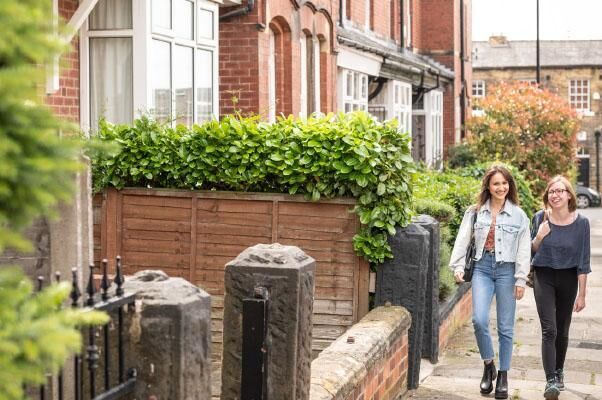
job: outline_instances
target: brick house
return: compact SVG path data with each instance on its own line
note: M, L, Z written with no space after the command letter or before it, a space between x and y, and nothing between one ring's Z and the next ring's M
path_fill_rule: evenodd
M459 141L463 117L469 108L462 89L470 79L469 48L461 43L469 43L470 0L322 0L318 1L210 0L85 0L78 4L75 0L54 0L57 11L74 28L73 51L66 56L47 100L60 114L79 121L83 130L93 128L101 116L114 123L127 123L139 116L149 113L168 123L190 125L229 113L236 109L260 114L273 121L279 114L305 116L315 112L367 110L380 119L398 118L402 129L412 132L415 158L440 166L445 148Z
M462 83L470 80L470 65L467 57L460 63L463 54L470 54L469 48L460 44L469 42L470 1L466 0L445 1L377 0L283 1L275 2L259 1L221 10L219 26L220 76L220 115L232 112L235 108L261 114L270 121L280 114L305 116L313 112L366 110L380 119L398 118L402 129L412 132L414 157L433 165L440 165L445 148L459 141L463 115L468 106L467 101L461 99Z
M581 130L578 134L578 152L576 156L579 170L578 181L581 185L600 188L597 178L599 171L596 158L595 132L602 128L602 105L600 98L602 91L602 40L589 40L587 41L540 41L540 76L542 87L564 98L579 113L581 120ZM488 86L501 81L515 81L536 82L536 41L508 41L504 36L493 36L488 41L474 42L472 94L473 98L486 96Z

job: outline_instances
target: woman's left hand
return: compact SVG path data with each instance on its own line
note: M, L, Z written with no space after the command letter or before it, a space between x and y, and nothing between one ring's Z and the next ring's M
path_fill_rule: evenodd
M523 296L525 291L525 288L520 286L515 286L514 291L514 296L516 300L518 300L522 299Z
M585 307L586 306L585 301L585 296L577 296L574 306L574 310L575 312L579 312L583 310Z

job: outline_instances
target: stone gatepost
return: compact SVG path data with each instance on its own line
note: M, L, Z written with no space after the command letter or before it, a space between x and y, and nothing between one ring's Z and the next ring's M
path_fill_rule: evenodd
M263 369L266 375L259 379L263 393L267 394L269 400L284 399L307 400L309 396L310 380L312 316L313 306L315 261L297 247L277 244L258 244L243 251L237 258L226 265L223 328L222 384L221 400L251 399L255 397L249 395L249 389L243 390L241 384L249 379L250 374L257 376L257 370L242 369L243 364L248 365L249 360L243 358L243 350L257 343L257 338L247 336L243 340L243 308L248 311L248 305L254 302L263 302L267 316L265 326L259 328L265 330L262 349L265 362Z
M160 400L174 399L183 400L206 400L211 398L210 372L211 368L210 344L211 340L211 299L207 293L181 278L169 278L163 271L141 271L125 281L124 288L125 292L136 292L136 313L129 313L129 338L130 344L126 352L128 358L127 365L137 367L137 383L134 399Z
M418 224L413 223L404 228L398 228L396 234L388 239L394 256L377 267L377 279L375 299L375 304L379 306L389 302L393 305L401 305L411 312L412 322L409 334L408 375L408 389L416 389L419 384L419 378L422 342L425 313L426 278L429 265L429 257L430 235L428 231Z
M440 231L439 222L433 217L426 215L419 215L414 219L414 223L418 224L429 232L430 236L429 257L428 268L426 276L425 311L422 345L422 358L428 358L433 363L438 363L439 345L439 327L440 323L439 316L439 292L440 244Z

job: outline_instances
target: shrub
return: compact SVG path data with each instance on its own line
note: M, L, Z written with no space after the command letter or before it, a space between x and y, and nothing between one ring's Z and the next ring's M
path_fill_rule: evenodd
M449 268L449 261L456 234L466 209L475 202L480 185L479 181L473 177L456 175L453 170L445 172L429 170L422 170L414 175L414 206L417 213L431 215L440 222L440 233L439 300L443 301L455 292L456 286L452 271Z
M451 239L455 237L465 211L470 205L475 203L480 186L480 182L476 179L468 176L461 176L451 172L445 172L424 170L414 174L414 204L420 205L420 201L428 200L432 203L434 201L444 203L453 208L454 212L448 223L450 230Z
M315 201L323 197L352 196L359 200L354 210L364 226L354 240L355 251L370 261L379 263L392 256L386 237L395 233L395 227L407 225L410 217L411 178L414 168L409 146L410 139L407 134L399 132L395 122L378 123L365 113L358 113L321 116L304 119L286 118L269 125L254 118L228 117L188 129L183 127L175 129L160 125L147 118L138 119L132 126L114 126L101 121L98 137L101 141L116 142L121 146L111 157L99 156L93 159L93 174L96 191L108 186L119 188L127 186L289 193L299 193Z
M510 84L503 83L488 90L487 96L478 102L485 114L470 119L466 126L471 133L468 143L472 151L481 162L496 159L505 160L523 171L530 171L525 177L534 193L538 196L542 193L549 178L559 174L573 174L566 169L572 166L576 150L576 134L578 130L578 119L576 114L569 106L563 98L549 92L527 84L516 83Z
M477 160L475 153L471 149L469 145L465 143L461 143L452 147L448 151L447 167L451 168L459 168L467 166L474 164Z

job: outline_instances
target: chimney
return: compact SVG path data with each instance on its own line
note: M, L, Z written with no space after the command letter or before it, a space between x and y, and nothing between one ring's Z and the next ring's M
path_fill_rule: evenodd
M493 35L491 36L490 36L488 41L491 46L508 46L508 41L505 35Z

